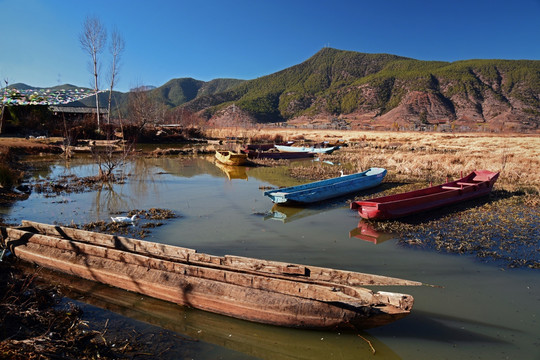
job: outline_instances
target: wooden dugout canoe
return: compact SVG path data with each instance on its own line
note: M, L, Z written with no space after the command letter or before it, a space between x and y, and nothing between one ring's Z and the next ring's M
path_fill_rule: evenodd
M483 196L488 195L491 191L500 173L491 172L486 170L477 170L458 180L431 187L403 193L361 201L355 201L351 203L350 208L357 211L362 218L379 220L396 218L410 215L429 210L434 209Z
M227 255L222 257L199 253L191 249L80 230L66 227L23 221L21 227L1 227L2 245L6 247L17 257L44 267L153 297L207 311L251 321L289 327L322 329L357 328L369 328L383 325L402 318L409 314L413 304L413 297L409 295L383 291L374 292L362 286L417 286L422 284L418 282L382 276L325 268L240 257Z
M138 294L43 268L36 269L31 265L21 264L27 274L37 281L42 281L60 286L63 294L70 298L149 324L156 326L202 341L217 345L246 354L258 359L277 360L293 359L298 360L331 359L338 353L343 358L355 358L371 352L368 342L358 342L356 335L339 337L339 341L321 341L321 336L316 332L307 330L299 333L294 329L283 328L277 329L257 323L244 321L187 307L177 306L176 304L142 296ZM397 359L402 360L389 347L374 337L364 332L363 336L368 339L379 356L386 360Z

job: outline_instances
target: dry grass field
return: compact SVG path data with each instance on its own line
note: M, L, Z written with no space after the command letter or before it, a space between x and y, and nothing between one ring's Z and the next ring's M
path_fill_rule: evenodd
M398 132L352 131L262 128L258 129L230 129L210 130L207 135L218 138L236 137L248 142L266 142L295 140L297 142L315 142L345 140L348 145L330 155L325 155L324 159L340 164L349 172L364 170L370 167L383 167L388 169L387 179L394 181L424 181L436 183L460 177L461 172L465 175L474 170L481 169L502 172L496 186L509 191L524 191L537 195L540 191L540 135L468 133Z

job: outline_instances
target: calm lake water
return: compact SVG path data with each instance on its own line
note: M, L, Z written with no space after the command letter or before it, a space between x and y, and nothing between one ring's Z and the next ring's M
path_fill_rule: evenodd
M401 246L393 236L382 236L376 240L362 233L360 218L343 199L303 209L275 207L260 188L290 185L299 183L286 175L286 169L278 167L248 167L231 174L214 163L213 157L164 157L138 159L122 168L127 177L126 182L92 191L51 196L34 192L29 199L0 210L6 222L16 223L28 219L47 223L80 224L101 220L110 221L110 217L136 209L160 208L173 210L178 216L151 230L145 240L193 248L200 252L218 255L230 254L394 276L441 286L431 287L386 288L415 296L415 304L411 315L390 325L358 333L293 330L251 323L182 307L96 284L53 275L52 281L70 284L74 287L71 297L80 300L88 316L107 318L152 332L164 330L180 334L170 353L170 358L227 359L540 359L540 271L528 269L509 269L482 262L471 256L459 256ZM34 178L53 180L68 175L86 176L97 174L97 167L87 158L81 157L66 163L55 158L41 159L35 163ZM185 336L199 341L184 341ZM376 351L373 355L368 340Z

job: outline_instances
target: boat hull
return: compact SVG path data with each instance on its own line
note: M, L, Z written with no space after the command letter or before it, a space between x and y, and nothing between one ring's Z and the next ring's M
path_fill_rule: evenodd
M274 203L282 204L287 203L311 203L323 201L328 199L346 195L355 192L374 187L380 184L386 175L387 171L381 168L372 168L368 170L360 173L358 173L334 178L310 183L302 185L272 190L264 192L264 195L270 197Z
M356 287L355 283L380 284L396 284L417 285L421 283L374 275L354 273L315 267L309 269L299 265L228 256L220 257L197 253L189 249L94 233L43 224L33 223L34 227L2 228L4 245L16 256L26 261L51 269L160 299L203 310L246 320L268 324L299 328L333 329L346 328L369 328L386 324L407 316L414 302L410 295L374 291ZM51 236L55 232L64 236ZM77 239L83 237L88 238L83 241ZM339 285L344 282L351 285Z
M487 195L492 191L493 186L500 173L497 173L481 170L475 171L461 179L440 185L414 191L363 201L356 201L351 204L351 209L357 210L361 218L379 220L392 219L407 216L450 205Z
M326 154L330 154L334 151L340 148L340 146L324 147L311 147L297 146L275 145L275 148L283 152L303 152L307 153Z
M301 152L290 152L270 151L266 151L248 150L246 149L242 151L247 154L249 159L272 159L276 160L285 159L298 159L311 158L315 156L315 153Z
M223 164L227 165L236 166L243 165L247 163L247 154L240 153L236 153L231 151L216 151L215 156L217 160Z

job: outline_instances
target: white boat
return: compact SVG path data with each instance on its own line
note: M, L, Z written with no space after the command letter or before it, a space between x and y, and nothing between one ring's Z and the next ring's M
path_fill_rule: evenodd
M298 146L276 145L274 145L276 149L277 149L281 152L300 152L324 154L329 154L336 150L340 148L340 146L324 147L318 147L310 146L312 147Z

